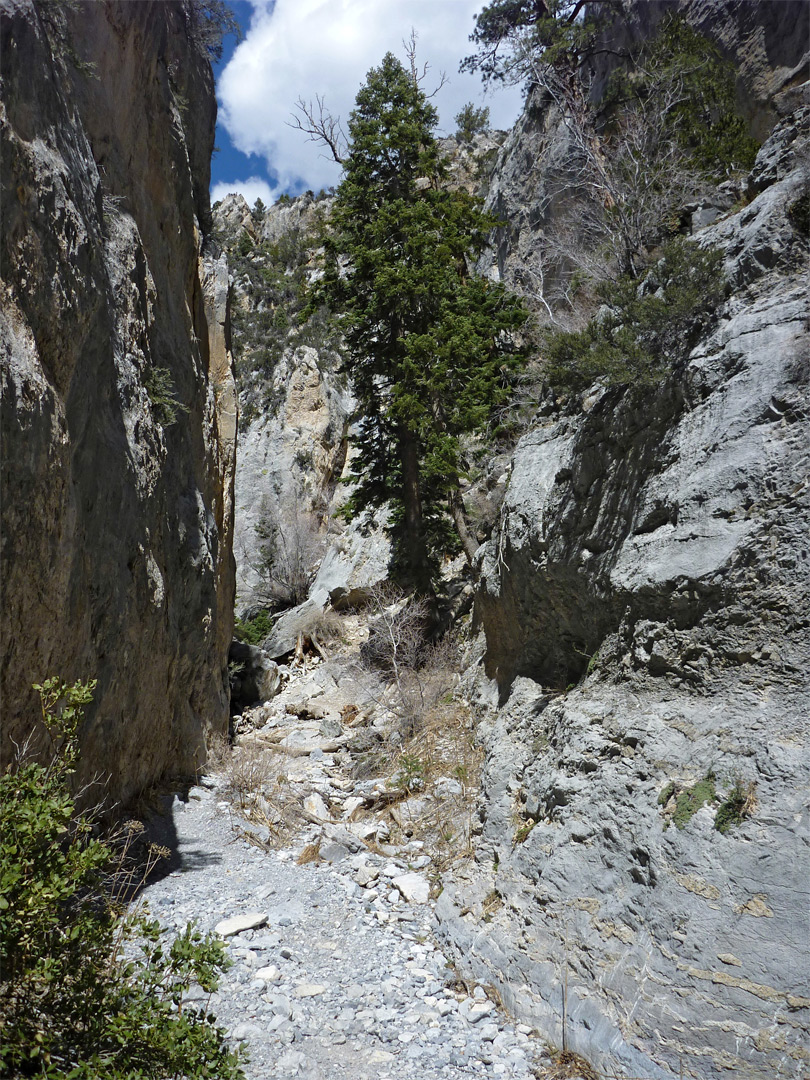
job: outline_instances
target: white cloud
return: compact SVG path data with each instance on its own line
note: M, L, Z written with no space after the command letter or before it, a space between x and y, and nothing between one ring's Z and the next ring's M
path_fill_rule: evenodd
M235 180L231 182L218 182L211 188L211 200L212 204L222 199L227 195L233 193L241 193L251 208L259 197L267 206L274 202L276 196L267 180L257 176L252 176L245 180Z
M279 190L327 187L339 181L340 168L325 157L326 151L287 125L297 99L311 100L324 94L329 111L346 119L367 73L389 50L404 60L403 40L417 30L419 63L428 62L431 68L424 86L430 91L442 70L450 80L435 99L443 132L452 133L455 115L467 101L490 105L492 126L510 127L518 114L521 98L518 88L494 91L485 100L479 76L458 73L459 60L473 49L467 38L484 0L275 0L251 0L255 12L248 32L219 78L218 91L221 107L220 118L237 150L265 157L270 175L278 178Z

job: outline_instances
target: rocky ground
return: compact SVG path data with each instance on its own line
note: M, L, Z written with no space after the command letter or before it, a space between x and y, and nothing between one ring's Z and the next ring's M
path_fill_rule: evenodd
M466 731L471 722L460 705L438 704L438 720L425 716L419 733L403 737L390 686L351 665L346 654L356 652L358 622L346 617L341 657L306 656L296 665L280 665L276 696L238 719L234 751L221 753L216 770L183 796L176 795L157 829L157 838L174 852L170 872L146 888L142 898L170 932L192 920L225 936L233 964L209 1004L233 1041L248 1052L248 1078L304 1076L312 1080L501 1077L524 1080L552 1062L548 1051L527 1026L510 1021L491 987L463 983L433 939L435 898L441 889L441 871L470 851L476 818L466 792L477 754ZM203 1001L201 991L188 1000Z

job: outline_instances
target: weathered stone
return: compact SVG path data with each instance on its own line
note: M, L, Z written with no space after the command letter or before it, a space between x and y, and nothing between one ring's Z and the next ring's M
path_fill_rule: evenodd
M267 913L249 912L244 914L234 916L225 919L216 924L215 932L224 937L232 936L248 930L263 926L268 920Z
M227 649L232 633L234 570L230 553L236 409L227 335L227 270L223 261L203 254L203 235L210 230L209 171L215 116L213 77L206 53L191 41L185 11L176 4L50 5L47 22L33 3L3 3L0 7L3 64L2 177L2 452L2 638L3 758L25 738L39 709L31 685L54 674L70 681L96 677L99 683L82 732L81 777L107 779L109 798L122 801L166 773L191 773L204 762L206 732L226 732L228 716ZM178 407L157 403L161 372ZM90 78L70 58L78 55L94 69Z
M498 989L505 1003L554 1040L560 1035L562 978L554 959L568 955L567 1044L606 1070L677 1075L680 1057L709 1080L732 1074L765 1080L802 1053L806 1019L788 1013L810 982L802 906L807 876L806 815L799 794L810 782L803 742L810 660L803 613L810 605L807 522L810 517L806 246L794 209L807 190L807 114L779 126L758 158L759 193L750 205L701 231L701 241L721 246L733 292L713 328L698 342L684 368L641 396L595 387L581 407L542 416L518 445L500 521L480 556L476 614L485 632L484 663L489 678L468 686L493 717L478 728L486 744L481 852L475 872L445 878L436 914L463 970ZM714 818L735 777L754 785L758 807L722 835ZM717 794L678 827L671 821L680 792L692 789L711 773ZM497 894L502 901L484 935L475 916L493 890L492 855L498 859ZM769 1039L739 1038L739 1024L751 1032L768 1029ZM649 997L641 988L641 973L657 987Z
M305 558L317 567L327 547L323 517L324 501L329 502L342 472L346 456L346 434L351 401L340 382L311 347L302 347L284 356L274 369L267 394L279 402L278 408L255 418L241 437L236 483L236 516L235 549L238 567L238 610L269 602L273 586L261 573L264 524L279 528L293 559Z
M303 807L306 812L321 821L330 821L330 814L321 796L317 793L312 793L303 799Z
M408 902L420 904L424 904L429 901L430 887L429 883L421 874L410 872L393 878L393 885Z
M298 998L310 998L319 996L326 992L327 987L323 984L303 983L297 986L294 991L294 996Z
M282 977L278 969L275 965L270 965L258 969L255 974L255 977L266 982L275 983L281 981Z
M388 513L382 513L373 518L368 514L364 514L353 520L341 533L339 540L331 545L323 559L312 586L313 596L322 590L328 594L332 608L338 611L360 606L367 602L374 587L387 579L391 552L390 542L385 530L388 523Z

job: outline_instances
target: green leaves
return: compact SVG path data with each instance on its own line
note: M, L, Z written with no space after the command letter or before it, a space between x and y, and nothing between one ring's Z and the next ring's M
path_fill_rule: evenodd
M476 135L485 131L489 125L489 107L477 108L472 102L468 102L454 118L457 128L455 136L461 143L471 143Z
M643 281L627 276L616 282L601 283L596 292L606 306L582 331L572 333L553 331L546 335L546 376L554 387L579 390L600 379L608 385L653 385L659 382L679 363L685 361L697 337L723 299L726 290L722 252L680 239L664 245L659 260L651 268Z
M715 44L690 26L682 16L673 15L665 19L660 30L652 40L643 44L625 68L620 69L611 77L603 107L609 107L617 102L625 106L649 100L650 104L665 109L665 125L682 149L692 167L705 177L721 180L731 173L748 170L753 166L759 143L748 134L746 122L737 112L736 91L736 72L732 62L723 58L721 51ZM660 89L666 85L678 91L665 96Z
M566 65L576 69L592 47L599 22L606 12L619 6L615 0L551 0L492 0L476 16L474 29L469 39L477 46L477 52L465 58L460 65L461 71L480 71L484 83L492 81L514 84L537 79L537 68L541 62L548 65Z
M236 1055L228 1050L223 1033L205 1012L183 1012L182 997L194 981L210 993L226 963L223 943L189 926L173 943L166 942L158 922L122 916L113 903L108 886L123 869L112 846L95 836L91 816L77 812L68 784L77 753L77 732L96 682L68 684L51 678L39 686L44 722L54 737L55 756L49 765L17 760L0 777L0 1027L0 1074L10 1077L45 1077L49 1080L119 1080L177 1077L235 1080L242 1076ZM133 939L141 942L142 963L124 960L122 946Z
M182 403L177 395L170 370L163 367L152 367L145 373L144 384L155 417L160 426L165 429L177 422L180 414L189 412L188 408Z

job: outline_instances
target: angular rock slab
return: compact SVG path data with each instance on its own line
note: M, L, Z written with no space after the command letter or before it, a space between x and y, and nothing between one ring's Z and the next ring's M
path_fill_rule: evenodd
M219 922L215 927L215 932L221 936L226 937L235 935L245 931L263 926L267 921L268 917L266 913L249 912L244 914L230 917Z
M409 903L424 904L429 902L430 887L429 882L421 874L410 872L393 878L393 885Z

